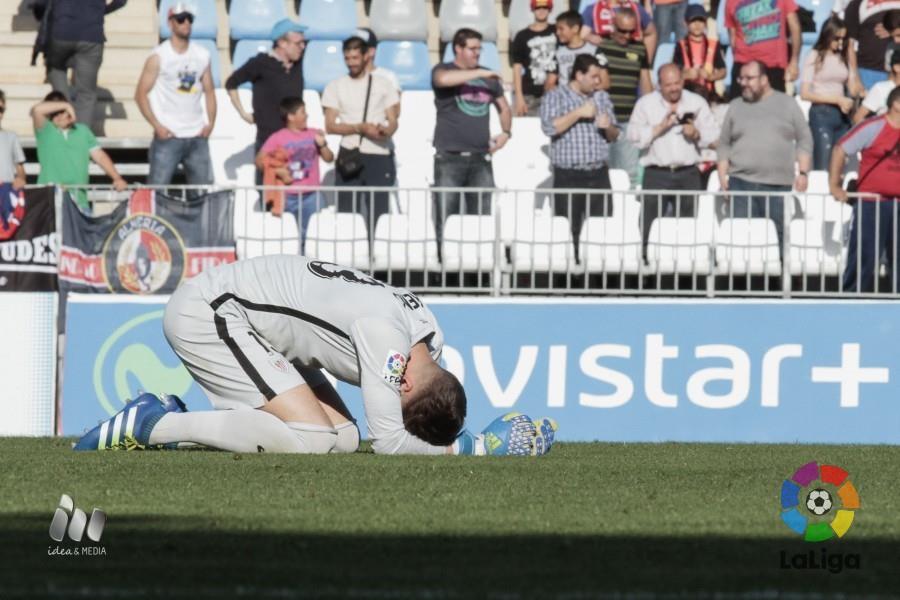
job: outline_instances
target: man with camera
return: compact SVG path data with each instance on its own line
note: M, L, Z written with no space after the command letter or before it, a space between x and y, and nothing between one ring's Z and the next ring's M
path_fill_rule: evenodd
M702 96L684 89L683 72L678 65L671 63L661 66L658 73L659 89L642 97L637 101L627 129L627 137L641 152L641 163L644 167L643 190L694 191L702 190L702 178L698 166L701 161L701 149L713 145L719 135L719 130L708 105ZM696 194L647 194L643 196L641 221L645 259L647 241L652 221L659 217L694 217Z

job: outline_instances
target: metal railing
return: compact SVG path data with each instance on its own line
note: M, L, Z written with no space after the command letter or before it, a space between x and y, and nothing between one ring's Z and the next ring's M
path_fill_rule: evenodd
M900 293L897 271L897 202L874 202L871 196L852 194L851 202L868 208L854 211L852 205L837 202L827 193L767 192L704 192L549 189L515 190L460 188L318 188L279 218L262 209L261 197L266 191L291 192L286 188L169 186L168 194L186 198L204 191L233 190L235 247L239 258L278 253L298 253L360 269L388 283L427 293L510 295L622 295L894 298ZM128 196L105 188L88 187L95 213L108 212L110 203L120 202ZM850 243L852 217L859 219L859 230L869 232ZM865 270L867 263L874 264L874 275Z

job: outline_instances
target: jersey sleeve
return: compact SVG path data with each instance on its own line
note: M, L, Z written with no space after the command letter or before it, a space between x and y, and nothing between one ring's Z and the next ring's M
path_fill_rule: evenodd
M407 432L404 427L400 394L400 382L405 370L410 350L410 342L407 336L393 324L382 319L371 318L357 320L350 328L350 336L356 348L359 364L361 389L368 430L374 452L378 454L444 454L447 448L431 445Z

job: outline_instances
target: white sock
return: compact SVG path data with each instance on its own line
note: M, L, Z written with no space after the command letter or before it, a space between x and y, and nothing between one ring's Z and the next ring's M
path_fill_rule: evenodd
M302 448L299 452L314 454L325 454L330 452L334 447L338 439L338 433L333 427L299 422L286 422L287 427L291 430Z
M309 452L296 434L282 421L273 415L256 409L247 410L225 410L178 413L168 413L162 417L153 429L149 437L150 444L162 444L180 442L193 442L223 450L244 453L266 452L283 453L300 453Z

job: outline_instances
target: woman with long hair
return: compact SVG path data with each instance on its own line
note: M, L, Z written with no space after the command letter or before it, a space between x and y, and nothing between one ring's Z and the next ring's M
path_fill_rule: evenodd
M814 143L813 156L813 170L827 170L833 145L850 127L850 116L854 107L854 100L846 94L846 87L849 77L847 58L847 30L843 20L836 16L832 16L823 25L817 41L812 50L805 56L802 67L801 88L801 98L810 102L809 121Z

